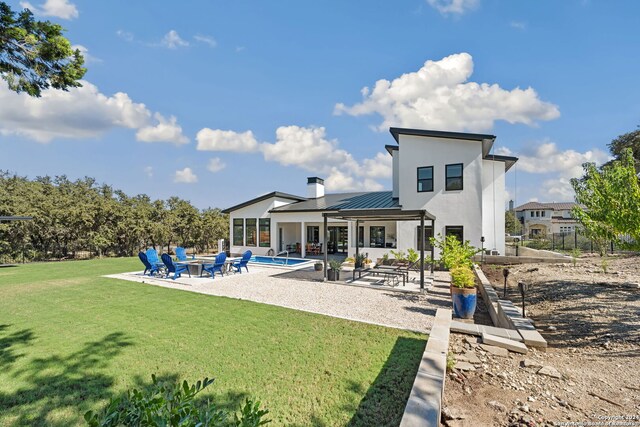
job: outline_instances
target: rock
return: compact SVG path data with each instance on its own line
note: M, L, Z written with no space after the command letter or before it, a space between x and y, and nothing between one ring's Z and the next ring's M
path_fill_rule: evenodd
M455 364L455 368L464 371L475 371L475 367L471 364L469 362L461 361L462 362L458 362Z
M543 366L540 362L532 360L533 359L525 359L521 362L521 366L527 368L531 367L532 368L540 368Z
M447 420L464 419L466 418L466 414L461 410L457 408L444 407L442 410L441 414L443 419Z
M505 412L507 411L507 407L503 404L499 402L494 400L495 401L489 401L488 404L492 408L501 412Z
M537 371L537 374L542 375L548 376L553 378L560 379L562 378L562 376L556 369L552 367L547 365L548 366L544 366Z
M507 349L494 346L485 344L479 344L482 349L495 356L505 357L509 357L509 353Z
M466 343L472 347L472 348L478 345L478 343L479 339L475 337L466 337L462 340Z
M530 412L529 406L528 405L524 405L520 407L520 410L527 413Z
M474 352L467 352L462 355L466 358L469 363L476 364L481 364L481 362Z
M549 331L555 331L558 329L554 326L550 326L546 329Z

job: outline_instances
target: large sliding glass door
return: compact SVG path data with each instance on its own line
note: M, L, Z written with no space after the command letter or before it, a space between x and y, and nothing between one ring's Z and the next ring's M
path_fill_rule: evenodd
M346 253L348 249L348 227L344 226L329 226L328 229L328 253Z

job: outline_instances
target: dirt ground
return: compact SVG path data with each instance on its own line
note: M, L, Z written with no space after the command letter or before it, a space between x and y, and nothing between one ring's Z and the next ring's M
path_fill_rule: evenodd
M640 426L640 287L640 256L609 257L605 266L599 256L583 256L575 264L529 264L510 266L507 297L519 306L522 300L517 287L518 280L529 284L530 288L526 296L526 312L549 344L547 352L531 350L525 355L510 352L506 357L491 354L483 350L474 337L456 334L451 335L450 352L459 367L470 361L474 370L453 369L448 375L445 387L443 422L450 426L512 426L583 425ZM504 283L501 266L486 265L483 269L501 297ZM482 304L474 321L486 323L487 317ZM539 373L540 367L547 367L556 378Z

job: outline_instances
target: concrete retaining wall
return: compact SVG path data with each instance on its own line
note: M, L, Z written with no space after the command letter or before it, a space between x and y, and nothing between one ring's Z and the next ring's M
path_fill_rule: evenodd
M427 342L423 356L399 427L421 427L428 426L439 427L442 405L442 398L444 391L446 368L446 361L449 344L449 337L452 311L448 309L437 309L432 329Z

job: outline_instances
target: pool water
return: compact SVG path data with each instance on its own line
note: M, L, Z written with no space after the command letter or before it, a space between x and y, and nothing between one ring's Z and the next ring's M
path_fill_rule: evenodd
M277 265L281 265L292 266L299 265L305 263L311 263L312 261L306 259L296 258L273 257L265 256L252 256L249 261L258 264Z

